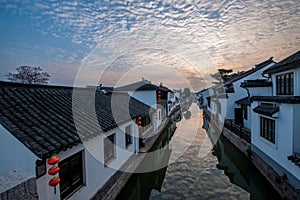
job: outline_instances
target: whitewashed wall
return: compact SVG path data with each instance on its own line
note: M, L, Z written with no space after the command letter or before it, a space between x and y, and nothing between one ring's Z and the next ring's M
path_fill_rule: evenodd
M248 88L250 95L251 96L271 96L272 94L272 87L250 87L252 88ZM252 111L250 106L247 106L248 120L244 119L244 127L249 128L247 129L251 129L251 115ZM245 90L247 91L246 88Z
M294 122L293 131L293 148L294 152L300 153L300 104L295 104L294 107L293 112L294 110L293 117Z
M276 132L275 139L276 140L275 144L268 141L260 136L260 115L256 113L252 112L251 119L252 123L251 124L251 143L258 148L273 160L300 180L300 170L297 166L286 158L293 153L293 134L298 132L294 132L294 128L298 128L299 127L294 127L294 123L298 123L297 118L293 118L293 111L295 108L293 104L280 104L279 118L275 118L275 128ZM258 104L256 101L252 103L251 108L255 108Z
M272 94L272 88L274 87L251 87L253 88L248 88L249 90L250 96L271 96ZM273 83L273 86L275 86L275 83Z
M234 102L240 99L248 96L247 93L247 91L243 88L240 87L241 83L245 81L246 80L267 79L266 78L262 76L262 72L270 67L274 65L274 63L271 63L263 68L233 83L234 87L234 93L228 93L227 105L226 106L226 119L234 119L234 108L238 108L240 106Z
M35 163L38 158L37 156L33 154L30 150L18 140L9 132L1 125L0 126L0 155L1 159L0 170L0 176L1 176L12 171L16 169L20 169L25 172L26 172L35 176Z
M88 199L92 197L98 190L101 186L107 182L111 176L115 173L114 169L118 169L129 157L135 153L136 148L138 149L137 127L135 123L131 122L123 123L119 128L121 129L116 128L106 133L101 134L94 138L65 151L61 152L58 156L60 157L61 161L78 152L83 150L84 156L83 155L84 165L84 175L85 185L82 187L71 196L70 199ZM60 199L59 185L57 188L57 192L55 195L54 192L53 187L48 186L48 182L53 177L47 174L46 175L37 179L38 192L40 199ZM108 162L108 167L104 166L104 161L103 163L104 155L104 138L115 133L116 151L116 158L109 163ZM132 144L126 148L125 137L124 131L126 126L131 125L131 132L133 136L137 136L132 138ZM47 170L52 166L47 165Z

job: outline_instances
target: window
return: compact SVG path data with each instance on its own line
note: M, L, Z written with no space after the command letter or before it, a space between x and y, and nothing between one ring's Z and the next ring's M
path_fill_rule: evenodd
M242 105L243 113L243 117L246 121L248 118L248 112L247 105Z
M104 163L105 165L115 158L115 134L113 134L109 136L104 139Z
M83 185L83 159L82 157L83 151L81 151L67 158L60 162L59 163L60 170L59 174L60 180L61 178L60 187L60 191L61 199L64 199L77 190Z
M209 109L211 106L211 98L207 98L208 104Z
M261 117L260 120L260 136L268 140L274 144L275 144L275 120L270 119L263 117Z
M131 126L130 125L126 127L125 128L125 136L126 148L131 144L132 144L131 128Z
M276 85L277 95L293 95L294 91L294 78L293 73L286 73L288 74L284 74L276 76Z

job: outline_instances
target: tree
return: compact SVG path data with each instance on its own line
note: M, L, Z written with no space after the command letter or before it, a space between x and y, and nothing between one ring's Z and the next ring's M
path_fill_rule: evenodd
M12 82L22 83L27 84L48 84L49 79L50 75L48 72L43 72L43 69L40 67L21 66L20 66L16 68L17 73L12 73L10 72L4 76L8 77L6 78Z
M210 75L213 78L219 82L217 83L220 83L227 80L231 77L231 73L234 71L231 69L221 69L223 68L217 70L219 71L215 73Z
M191 95L190 89L188 88L184 88L183 93L182 91L183 96L187 98L188 97Z

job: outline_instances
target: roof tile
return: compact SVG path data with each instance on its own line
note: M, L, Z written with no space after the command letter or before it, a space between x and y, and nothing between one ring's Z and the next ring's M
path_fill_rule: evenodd
M86 88L80 89L74 95L74 88L69 87L17 84L0 81L0 122L6 129L40 158L47 158L52 154L81 143L81 139L86 140L118 126L118 124L132 119L140 115L144 116L153 111L150 107L124 93L111 93L104 96L99 89L94 90ZM79 106L73 108L74 103ZM74 121L76 119L76 127Z

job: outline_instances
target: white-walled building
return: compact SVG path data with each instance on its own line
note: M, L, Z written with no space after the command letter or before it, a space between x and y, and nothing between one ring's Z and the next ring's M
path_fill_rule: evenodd
M36 177L38 195L39 199L88 199L94 196L99 190L132 155L139 151L139 135L140 129L135 122L141 117L143 127L144 121L156 112L150 107L127 94L113 93L103 94L100 89L78 88L74 95L74 88L57 86L33 85L0 82L0 155L2 159L0 167L0 177L14 170L18 169ZM48 170L53 166L47 163L52 154L58 156L60 160L57 165L61 169L55 176L59 177L61 181L56 187L56 194L53 187L49 186L49 182L55 175L48 175Z
M261 63L256 65L251 69L245 72L243 72L231 78L216 88L219 94L216 98L219 98L219 106L222 108L217 109L220 117L220 121L224 122L225 119L230 120L234 120L236 124L240 124L243 125L243 111L239 105L235 102L249 96L246 90L240 87L243 82L248 80L263 79L268 79L262 75L263 71L267 69L275 64L272 57L271 58ZM225 94L222 95L223 91Z
M174 90L175 91L168 91L167 108L167 116L170 116L173 111L180 106L180 94L179 92Z
M264 71L264 74L269 76L273 84L272 89L270 87L271 95L253 96L251 99L251 112L251 136L252 150L256 152L261 157L275 170L282 176L286 175L290 183L292 183L298 190L300 187L300 134L300 125L299 121L300 117L300 51L297 52Z
M124 92L129 94L129 95L151 107L156 110L155 116L154 117L150 119L150 123L152 123L154 127L154 133L161 124L162 122L167 116L168 112L167 99L168 101L168 92L172 92L168 88L161 85L157 86L153 84L149 81L144 79L142 79L142 81L118 87L113 90L116 92Z
M209 89L204 89L200 91L197 93L197 100L198 98L197 105L201 108L202 108L208 105L208 101L207 98L210 94L209 93Z
M242 125L248 129L250 130L251 128L251 103L250 98L253 96L260 96L271 95L272 82L267 79L259 79L255 80L245 80L245 81L241 83L241 87L245 89L247 91L248 95L248 96L238 100L234 103L239 104L242 111L242 121L243 119Z

